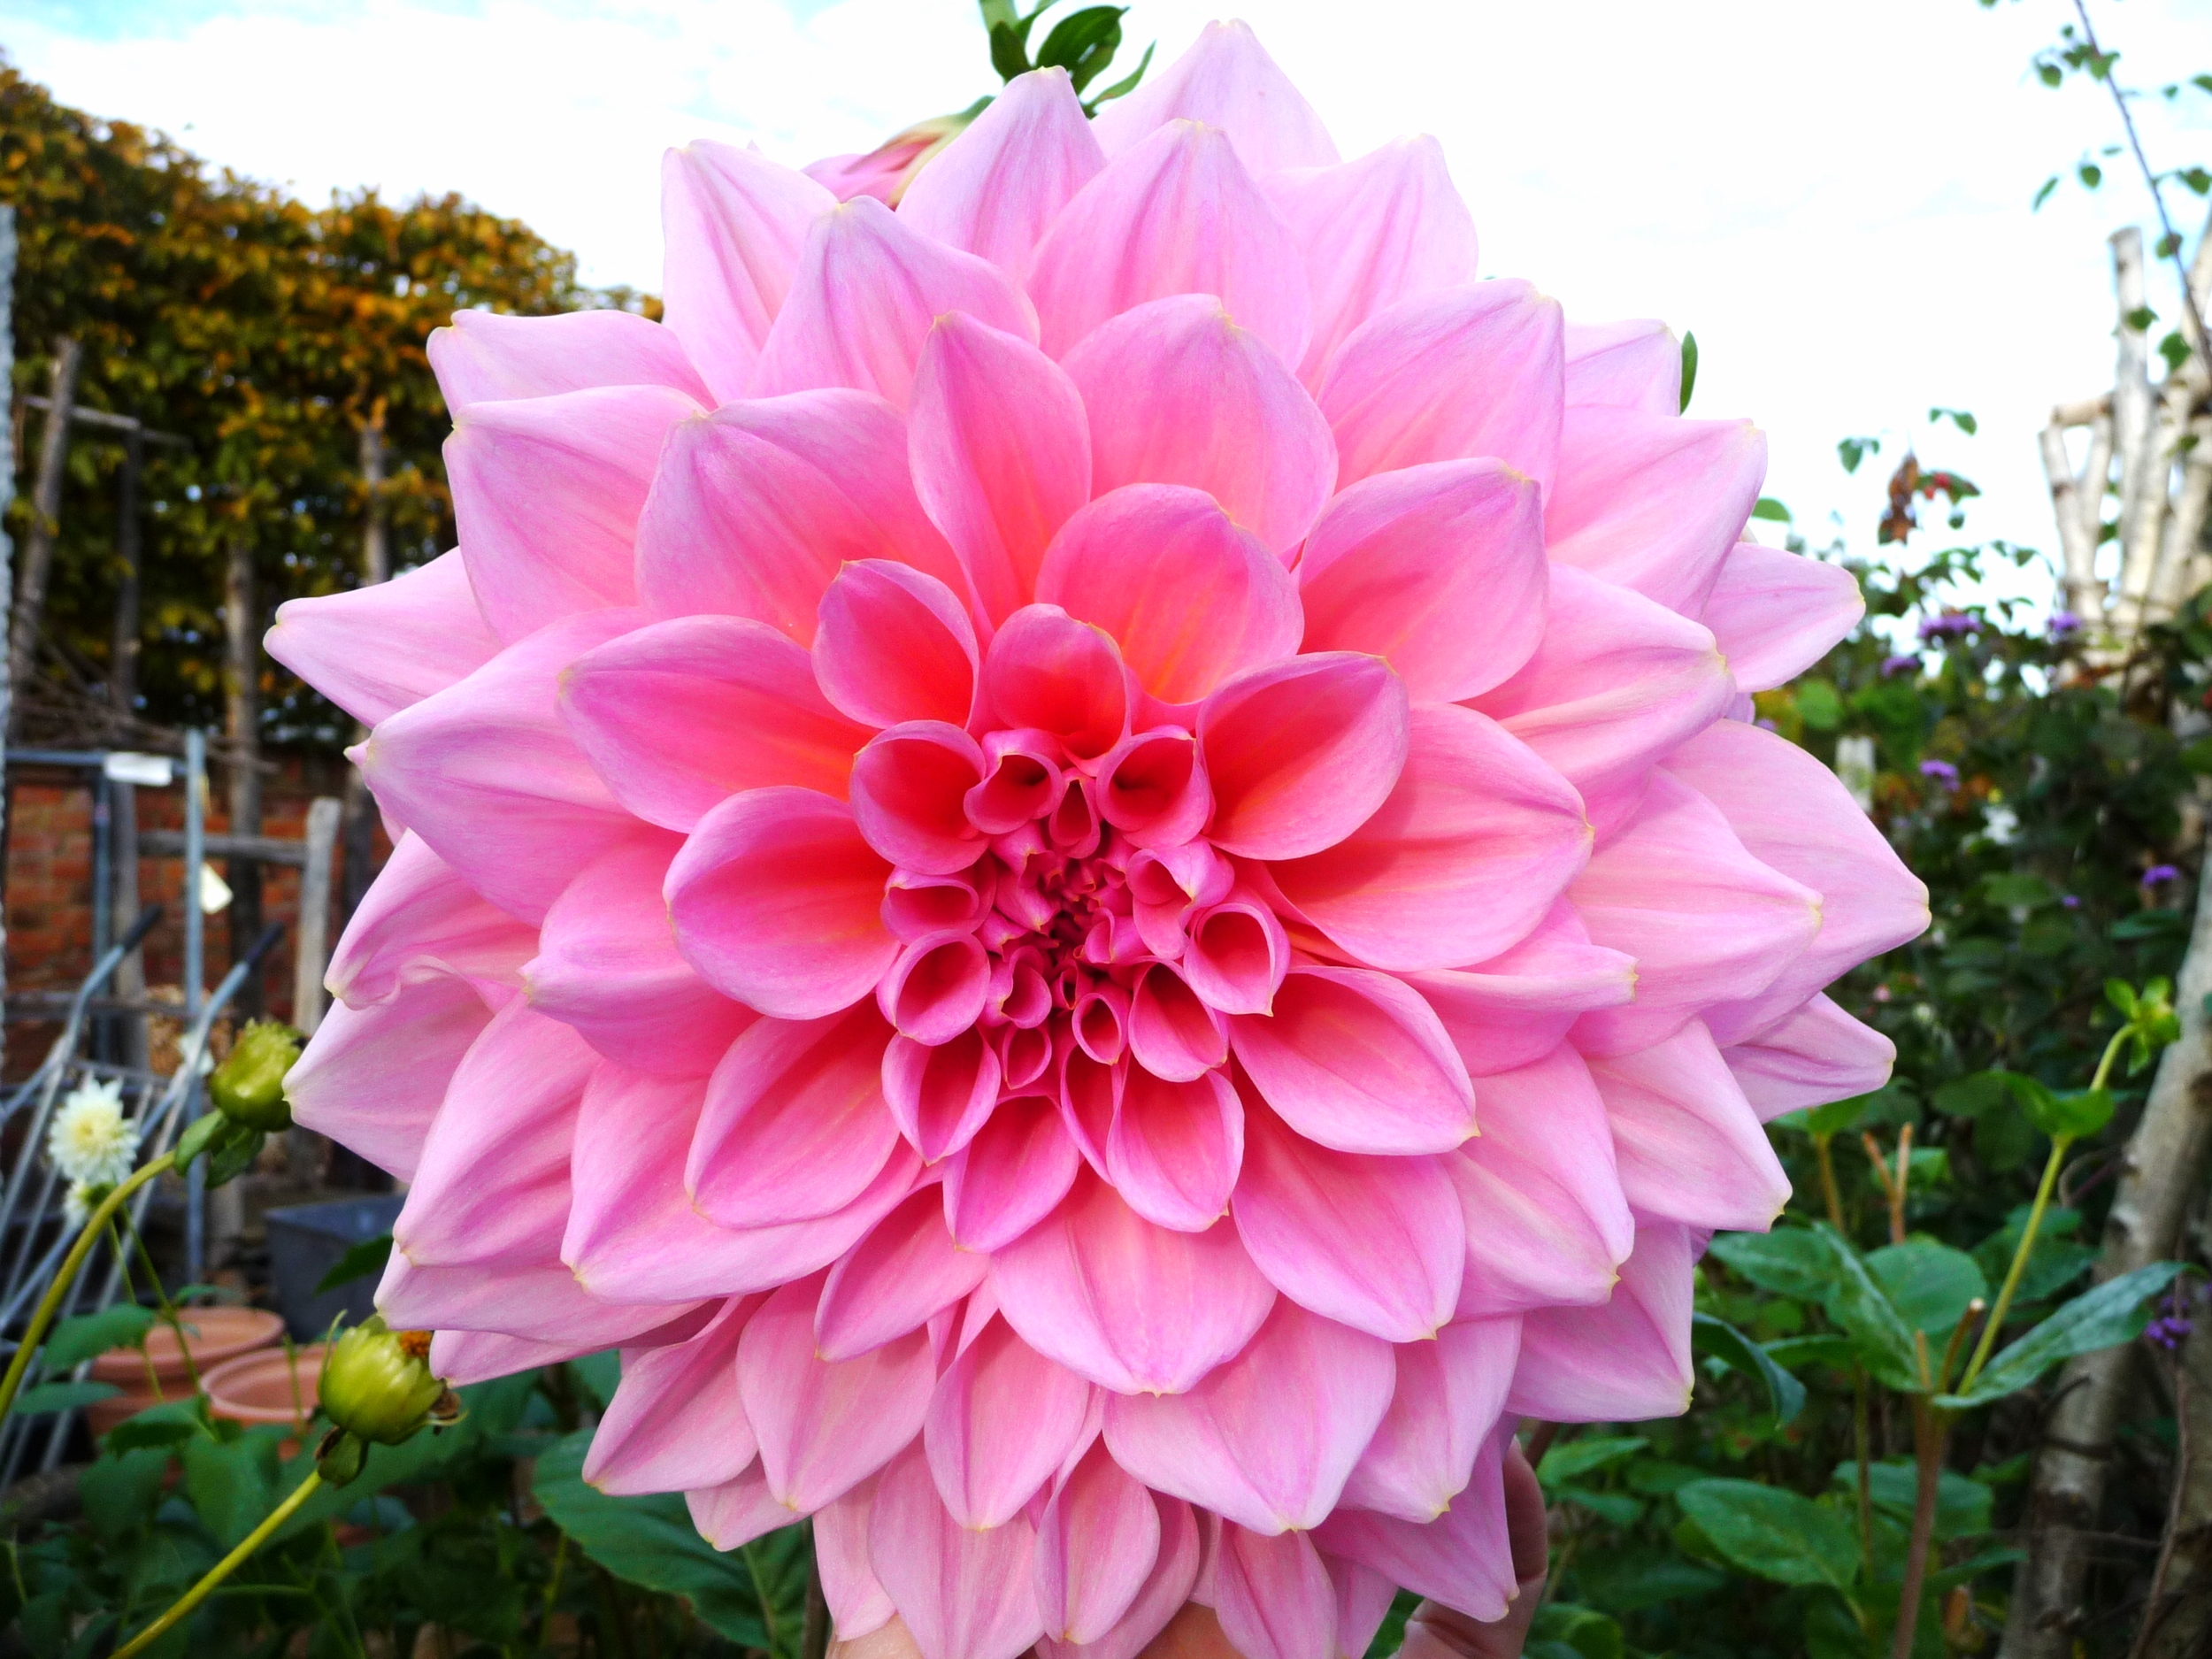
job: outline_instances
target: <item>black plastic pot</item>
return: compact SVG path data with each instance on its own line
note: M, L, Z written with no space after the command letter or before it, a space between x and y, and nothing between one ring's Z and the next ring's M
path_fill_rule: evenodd
M349 1325L359 1323L374 1311L374 1294L380 1275L372 1272L326 1291L317 1290L323 1279L354 1247L389 1232L404 1202L403 1194L379 1194L274 1209L265 1216L276 1302L292 1335L300 1340L320 1339L338 1313L344 1311Z

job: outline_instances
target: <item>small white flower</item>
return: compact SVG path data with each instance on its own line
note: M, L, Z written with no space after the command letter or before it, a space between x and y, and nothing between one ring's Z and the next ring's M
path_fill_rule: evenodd
M65 1098L53 1120L47 1143L47 1156L62 1175L80 1185L114 1186L127 1178L135 1162L138 1142L137 1128L123 1114L120 1082L88 1079Z

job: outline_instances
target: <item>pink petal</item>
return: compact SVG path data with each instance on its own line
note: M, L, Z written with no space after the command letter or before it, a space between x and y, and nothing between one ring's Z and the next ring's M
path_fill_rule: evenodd
M1268 1534L1224 1522L1210 1565L1210 1594L1223 1633L1235 1651L1248 1659L1335 1659L1337 1644L1335 1587L1310 1538L1301 1532Z
M1095 1641L1114 1627L1138 1601L1159 1559L1163 1537L1162 1515L1151 1492L1116 1464L1102 1443L1094 1442L1055 1490L1041 1517L1033 1570L1037 1600L1046 1632L1056 1641L1079 1645Z
M666 250L662 293L667 326L682 341L714 389L714 403L744 396L764 345L791 288L810 225L834 206L834 198L822 186L752 151L710 142L667 151L662 169L662 215Z
M1681 412L1681 344L1663 321L1640 319L1603 324L1567 324L1565 331L1565 399L1569 407L1600 405L1636 410L1655 416L1674 417Z
M1121 830L1136 847L1149 849L1204 845L1192 841L1210 817L1213 803L1200 750L1193 735L1179 726L1163 726L1131 734L1099 762L1090 791L1102 819Z
M1007 1247L1049 1215L1073 1184L1081 1158L1054 1101L1031 1096L1001 1102L972 1141L950 1162L945 1176L943 1202L946 1224L966 1258L979 1260Z
M1040 319L1043 349L1059 358L1103 322L1152 300L1185 293L1215 295L1238 324L1259 337L1287 365L1300 361L1310 331L1310 300L1297 248L1220 128L1178 119L1130 146L1071 198L1038 245L1027 284Z
M1248 169L1257 174L1294 167L1326 166L1338 161L1338 152L1320 119L1260 44L1248 24L1235 21L1210 23L1192 47L1126 96L1102 106L1094 128L1108 156L1119 156L1162 125L1183 119L1225 129Z
M449 326L432 331L426 350L449 411L456 416L477 403L539 397L602 387L654 385L674 388L703 404L717 401L690 362L678 332L626 311L604 309L526 318L469 308L453 312Z
M762 1464L770 1488L788 1509L807 1513L838 1497L894 1458L920 1431L936 1381L934 1355L926 1332L913 1333L852 1359L831 1363L816 1356L812 1318L822 1285L818 1276L794 1281L773 1294L749 1322L739 1344L736 1366L745 1413L760 1442Z
M1223 1223L1195 1235L1159 1227L1138 1216L1110 1187L1085 1172L1054 1217L992 1257L991 1284L1007 1319L1032 1347L1101 1386L1121 1392L1185 1390L1245 1347L1275 1301L1274 1290L1253 1266L1231 1225Z
M919 499L957 553L985 613L994 622L1001 622L1033 598L1038 568L1056 532L1091 495L1091 440L1080 395L1064 370L1024 339L989 327L962 312L939 317L922 348L914 381L910 422L912 474Z
M1559 304L1519 279L1502 279L1408 298L1379 313L1345 339L1331 363L1317 399L1336 435L1341 484L1416 465L1478 457L1494 457L1549 493L1558 457L1562 404L1562 312Z
M1204 1551L1200 1525L1188 1504L1148 1492L1146 1500L1154 1506L1158 1520L1158 1546L1151 1571L1127 1609L1111 1626L1079 1645L1073 1640L1051 1635L1053 1603L1044 1587L1045 1551L1053 1547L1041 1529L1037 1556L1038 1599L1048 1629L1039 1647L1045 1659L1136 1659L1164 1629L1194 1592ZM1102 1544L1083 1563L1085 1572L1102 1571L1104 1563L1098 1559L1110 1546ZM1044 1528L1052 1525L1053 1513L1048 1508Z
M1204 1076L1227 1057L1227 1035L1221 1019L1208 1008L1171 965L1157 963L1145 969L1135 986L1128 1013L1129 1045L1139 1064L1157 1079L1185 1083ZM1168 1108L1164 1105L1143 1113L1149 1119ZM1227 1109L1216 1095L1214 1102L1225 1114ZM1219 1195L1226 1202L1225 1186Z
M1482 1079L1479 1113L1481 1133L1447 1163L1463 1202L1469 1258L1457 1312L1463 1319L1515 1313L1557 1303L1601 1303L1611 1291L1617 1265L1632 1248L1634 1225L1617 1176L1610 1125L1586 1064L1573 1049L1563 1045L1541 1062Z
M401 1215L394 1225L395 1249L421 1266L488 1266L529 1261L560 1236L569 1204L569 1157L579 1101L599 1057L571 1031L517 1001L496 1015L459 1064L425 1145Z
M910 941L876 989L879 1007L902 1036L928 1047L947 1043L968 1030L984 1012L990 990L991 964L982 943L970 932L949 930Z
M1494 459L1472 459L1421 465L1366 479L1338 495L1308 535L1300 560L1298 583L1306 621L1303 649L1365 651L1386 658L1416 702L1455 701L1488 690L1514 673L1535 649L1543 634L1548 586L1540 494L1534 482Z
M686 394L665 386L595 388L527 400L480 404L459 414L443 452L469 582L494 634L511 643L565 616L634 602L634 554L641 514L665 435L700 407Z
M1110 491L1073 516L1055 538L1037 577L1037 598L1113 635L1124 660L1147 691L1168 704L1195 703L1234 674L1282 660L1296 651L1302 626L1295 585L1279 560L1199 490L1165 484L1132 484Z
M881 1056L890 1034L873 1008L864 1001L841 1014L805 1022L762 1018L732 1045L707 1083L698 1128L687 1154L682 1181L701 1214L724 1228L759 1227L830 1215L858 1197L882 1171L898 1141L898 1129L885 1104L879 1080Z
M1379 1631L1395 1597L1396 1586L1382 1575L1359 1564L1323 1552L1322 1559L1336 1591L1336 1654L1339 1659L1363 1659Z
M899 202L898 217L940 242L989 259L1016 282L1025 280L1036 242L1069 199L1105 165L1105 158L1065 71L1052 67L1016 76L978 118L917 175Z
M1871 1092L1887 1083L1895 1058L1895 1046L1886 1036L1851 1017L1825 996L1816 996L1776 1025L1723 1051L1724 1058L1757 1116L1764 1122L1790 1111Z
M1095 626L1073 619L1056 605L1028 605L1006 618L987 652L983 676L987 699L1002 725L1045 732L1058 739L1079 762L1105 756L1127 733L1132 695L1129 677L1111 636Z
M1232 1210L1239 1234L1257 1266L1283 1294L1311 1311L1394 1343L1421 1343L1453 1317L1468 1250L1458 1196L1444 1168L1436 1159L1371 1157L1328 1150L1293 1133L1275 1114L1256 1106L1246 1116L1245 1162Z
M1626 588L1617 588L1570 567L1554 566L1544 639L1526 666L1473 703L1525 741L1594 803L1627 789L1658 759L1718 718L1738 693L1709 630Z
M597 1350L597 1345L539 1341L496 1333L452 1330L434 1334L428 1360L434 1374L457 1387L576 1358Z
M377 1308L394 1328L478 1331L549 1343L557 1340L587 1353L646 1336L681 1320L692 1310L684 1305L628 1305L598 1300L577 1283L568 1268L549 1252L541 1262L511 1264L492 1274L477 1266L422 1267L396 1250L376 1292Z
M1441 147L1433 137L1424 135L1387 144L1351 162L1277 175L1264 181L1269 196L1302 250L1313 299L1314 331L1299 373L1309 385L1318 385L1331 357L1344 339L1371 318L1405 299L1474 281L1479 249L1475 225L1450 179Z
M1521 1354L1507 1409L1556 1422L1639 1422L1682 1413L1691 1402L1694 1376L1690 1342L1696 1258L1703 1236L1681 1226L1656 1224L1637 1228L1634 1253L1621 1265L1621 1280L1604 1306L1539 1310L1524 1317Z
M584 1468L585 1480L613 1496L713 1486L738 1478L753 1461L757 1450L739 1397L735 1361L738 1340L757 1298L729 1301L702 1332L684 1343L625 1355L621 1381L593 1439Z
M322 596L292 599L280 605L263 643L271 657L317 688L348 713L370 726L468 676L498 653L500 643L478 606L463 554L457 549L389 581Z
M1532 933L1499 956L1464 970L1428 972L1403 976L1435 1010L1471 1076L1478 1078L1532 1064L1550 1052L1565 1036L1578 1014L1592 1009L1618 1006L1632 1000L1635 983L1634 960L1623 953L1594 945L1572 906L1562 899Z
M784 784L842 798L854 756L869 734L825 702L806 651L763 623L732 617L683 617L636 630L581 656L563 676L562 711L570 731L616 798L637 815L669 829L689 831L716 804L741 790Z
M844 804L809 791L780 787L734 795L704 818L671 867L664 892L680 949L703 978L726 994L780 1018L807 1019L838 1011L867 995L897 954L898 941L881 924L881 897L891 868L864 841Z
M967 869L985 850L981 833L967 819L965 797L987 775L982 750L960 726L936 720L915 720L881 733L855 758L850 782L854 820L871 846L890 863L926 874L948 875Z
M1318 407L1267 343L1235 324L1213 295L1195 292L1155 300L1104 322L1065 355L1065 367L1084 396L1092 438L1094 487L1100 494L1136 482L1187 485L1209 493L1236 523L1279 554L1290 555L1330 495L1336 473L1334 442Z
M843 565L875 557L908 564L960 590L964 581L956 558L923 511L909 476L906 427L897 411L880 398L851 390L830 389L727 404L706 419L682 422L671 435L637 532L637 587L642 603L662 618L718 612L765 623L804 647L813 641L821 598Z
M635 613L603 611L570 618L511 648L468 678L380 723L365 747L361 765L379 801L491 903L528 923L539 922L579 866L635 829L635 820L619 808L562 724L555 703L559 675L577 657L634 623Z
M934 578L901 564L874 559L847 565L824 596L813 650L814 672L824 694L842 711L871 726L884 727L911 720L966 722L975 696L979 655L972 626L957 596Z
M769 1532L790 1525L798 1517L775 1497L768 1486L760 1464L756 1462L736 1479L711 1487L686 1492L686 1502L694 1525L702 1537L716 1549L733 1550Z
M1791 1195L1792 1187L1755 1114L1701 1022L1694 1020L1673 1036L1648 1048L1591 1062L1591 1071L1611 1121L1622 1189L1640 1218L1678 1222L1694 1227L1763 1232L1772 1225Z
M711 989L677 949L662 894L666 872L681 841L673 835L643 830L587 865L548 911L536 956L521 970L532 1006L573 1029L603 1056L641 1071L678 1076L703 1076L713 1069L733 1041L757 1018L752 1010Z
M1190 920L1187 943L1179 966L1179 974L1203 1002L1222 1013L1265 1014L1271 1012L1274 995L1287 972L1292 953L1284 926L1268 902L1248 889L1233 893L1226 901L1195 913Z
M1468 1484L1441 1517L1425 1525L1356 1509L1340 1510L1316 1531L1313 1542L1324 1549L1369 1567L1394 1583L1481 1622L1502 1618L1516 1589L1502 1484L1502 1435L1486 1440Z
M912 1191L920 1171L918 1160L899 1147L864 1189L839 1210L816 1218L733 1232L701 1215L686 1188L686 1161L706 1092L703 1080L651 1078L610 1064L603 1065L585 1091L576 1132L572 1198L560 1253L580 1285L616 1301L655 1301L683 1296L722 1296L772 1288L794 1276L820 1270L841 1257Z
M1344 653L1310 655L1248 672L1213 692L1201 708L1198 733L1217 807L1207 837L1220 849L1250 857L1279 860L1318 852L1343 839L1380 807L1395 784L1407 757L1409 717L1405 687L1380 659Z
M1750 1002L1716 1010L1711 1023L1716 1039L1728 1044L1766 1027L1852 967L1917 937L1929 923L1927 887L1904 866L1887 840L1829 769L1795 744L1751 726L1729 720L1716 725L1669 757L1665 769L1717 806L1752 857L1818 893L1819 924L1810 946Z
M1343 1501L1348 1508L1372 1510L1424 1525L1445 1513L1471 1479L1479 1456L1498 1424L1519 1353L1518 1319L1462 1321L1444 1327L1434 1343L1411 1343L1396 1349L1397 1382L1390 1410L1348 1480Z
M1141 1063L1131 1069L1104 1148L1107 1174L1125 1202L1148 1221L1187 1233L1202 1233L1225 1215L1245 1154L1245 1112L1222 1070L1212 1070L1191 1080L1170 1081L1152 1074ZM1172 974L1162 967L1148 977L1147 983Z
M1714 634L1736 683L1742 690L1754 692L1782 686L1818 661L1857 624L1866 608L1855 577L1841 566L1748 542L1740 543L1725 560L1703 609L1702 620Z
M1395 1378L1392 1348L1379 1339L1345 1328L1282 1299L1242 1352L1184 1394L1114 1394L1106 1402L1105 1440L1121 1466L1152 1487L1186 1499L1256 1532L1270 1534L1314 1526L1333 1509L1348 1475L1387 1410Z
M868 1542L869 1519L872 1506L875 1482L873 1477L818 1511L812 1519L815 1558L836 1639L849 1643L880 1628L896 1616L896 1609L873 1573Z
M938 1490L953 1518L964 1527L979 1531L1001 1526L1018 1515L1078 1446L1090 1406L1091 1385L1027 1347L1002 1319L993 1318L964 1347L940 1379L924 1425L924 1447Z
M930 1047L902 1035L894 1036L883 1054L881 1073L884 1097L902 1133L926 1162L933 1164L958 1153L974 1139L990 1116L1000 1092L1002 1073L995 1051L972 1028L941 1044Z
M1559 474L1547 501L1547 539L1554 563L1575 565L1690 616L1700 614L1723 562L1737 541L1764 479L1766 444L1763 434L1745 422L1694 421L1630 409L1587 406L1569 411L1561 426Z
M1277 994L1272 1016L1239 1016L1230 1021L1235 1054L1268 1104L1303 1137L1341 1151L1378 1155L1414 1155L1451 1150L1474 1133L1474 1095L1465 1071L1436 1016L1417 993L1390 975L1360 970L1312 967L1291 970Z
M1750 856L1718 808L1689 786L1663 772L1655 773L1642 804L1625 829L1596 853L1569 894L1595 942L1636 956L1638 979L1633 1004L1581 1015L1573 1031L1585 1054L1617 1054L1647 1047L1674 1033L1706 1005L1756 996L1803 958L1821 922L1821 895Z
M358 1009L390 1001L412 981L451 974L501 986L519 986L521 968L538 948L535 931L481 899L469 885L413 833L403 833L349 920L331 959L325 983L337 999Z
M1408 757L1389 796L1373 814L1332 849L1271 867L1276 887L1319 930L1361 961L1399 971L1446 968L1484 960L1509 948L1534 928L1588 859L1591 833L1576 791L1524 743L1473 710L1445 704L1413 708Z
M918 1329L937 1313L960 1301L980 1283L988 1267L988 1256L956 1248L945 1223L943 1201L933 1187L925 1187L905 1200L834 1265L828 1275L816 1314L817 1351L827 1361L849 1360Z
M973 1531L958 1524L941 1502L926 1459L918 1448L887 1469L879 1480L870 1517L870 1547L875 1573L902 1617L922 1659L1014 1659L1043 1632L1031 1584L1034 1528L1022 1517L987 1531Z
M1048 734L1015 731L987 733L982 749L987 776L962 797L968 823L993 836L1027 830L1039 819L1050 818L1064 799L1068 782L1058 764L1062 757L1057 743Z
M388 999L357 1010L340 1001L329 1009L304 1051L286 1076L286 1091L296 1124L329 1138L405 1181L413 1179L428 1131L460 1060L488 1025L494 1013L478 990L465 979L440 974L404 980Z
M826 387L849 387L879 395L902 409L906 404L917 362L936 317L947 311L966 311L987 326L1034 340L1035 317L1024 296L988 261L934 242L870 197L844 203L813 223L789 295L764 347L750 395L762 397Z

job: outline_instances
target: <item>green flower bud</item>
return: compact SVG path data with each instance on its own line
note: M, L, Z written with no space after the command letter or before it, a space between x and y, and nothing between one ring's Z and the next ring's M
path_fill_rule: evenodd
M324 1413L336 1427L365 1441L396 1445L408 1439L441 1411L449 1392L427 1366L428 1333L392 1333L378 1314L361 1325L346 1331L330 1346L319 1380L319 1403Z
M209 1097L224 1116L251 1129L272 1133L290 1127L291 1110L284 1091L284 1078L299 1055L303 1038L296 1029L274 1021L257 1021L245 1027L234 1044L230 1055L209 1079Z

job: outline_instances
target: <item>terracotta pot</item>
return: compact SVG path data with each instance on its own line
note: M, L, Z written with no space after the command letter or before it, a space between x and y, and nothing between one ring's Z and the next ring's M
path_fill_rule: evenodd
M204 1373L203 1380L213 1415L249 1425L271 1424L302 1426L318 1406L318 1385L326 1344L296 1347L288 1356L281 1348L255 1351L225 1362Z
M182 1399L191 1392L188 1371L173 1331L157 1323L148 1335L144 1354L134 1348L119 1348L100 1356L92 1362L91 1379L117 1385L124 1392L87 1407L88 1425L95 1437L103 1435L121 1422L163 1400ZM225 1362L277 1342L284 1329L280 1317L268 1310L234 1306L214 1306L181 1310L192 1362L204 1379L211 1370ZM146 1376L149 1357L160 1385L158 1400Z

